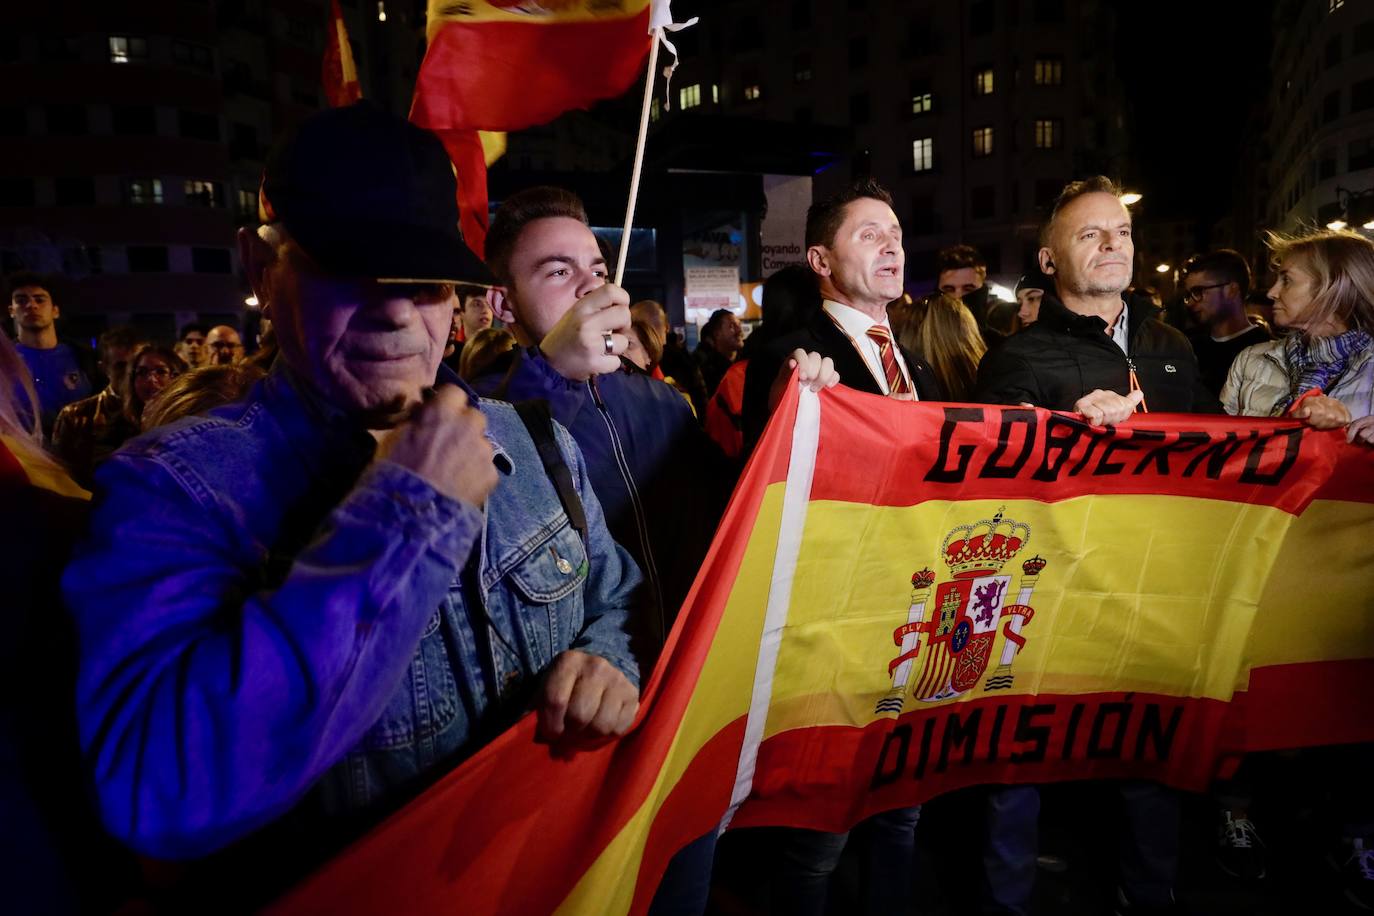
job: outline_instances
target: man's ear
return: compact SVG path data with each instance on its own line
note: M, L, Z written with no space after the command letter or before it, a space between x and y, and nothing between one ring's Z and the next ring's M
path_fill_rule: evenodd
M1038 253L1038 260L1041 272L1047 275L1054 275L1056 271L1051 250L1047 247L1041 247Z
M247 227L241 227L237 234L237 243L241 262L244 266L250 286L259 303L263 315L268 316L272 298L271 291L270 268L276 263L277 253L274 246L259 236L257 232Z
M60 308L54 303L52 306L52 314L54 320L60 317Z
M808 264L813 272L819 276L826 277L831 276L831 269L828 264L828 249L821 245L813 245L808 248L806 254Z
M517 319L511 305L511 301L505 288L501 287L491 287L486 290L486 299L493 312L502 323L508 326L516 324Z

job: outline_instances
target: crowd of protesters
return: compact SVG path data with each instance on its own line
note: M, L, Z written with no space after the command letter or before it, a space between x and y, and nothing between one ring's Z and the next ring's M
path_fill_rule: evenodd
M1145 410L1292 417L1374 447L1374 244L1350 231L1269 237L1275 264L1272 321L1254 315L1251 268L1233 251L1200 253L1181 272L1186 328L1170 325L1148 291L1132 289L1132 218L1111 181L1095 177L1066 186L1043 229L1038 260L1008 303L992 298L979 252L964 245L942 252L932 295L907 295L902 230L885 189L868 179L810 207L805 265L781 269L764 283L761 322L749 333L729 309L711 314L691 352L656 301L635 302L607 279L607 260L574 193L530 188L501 203L479 261L458 234L454 175L441 144L429 133L362 103L313 115L279 142L264 172L258 228L239 230L238 249L264 316L262 336L246 343L234 327L189 325L165 342L124 326L105 331L94 354L62 339L55 283L26 272L8 278L15 342L0 337L0 476L11 633L0 668L0 808L5 814L3 869L23 912L110 911L129 898L176 910L235 909L260 905L532 709L553 751L569 755L625 734L636 717L639 693L703 559L737 474L789 384L850 387L890 398L1037 405L1116 425ZM1180 827L1178 793L1153 782L1123 782L1117 913L1174 912ZM990 786L969 803L994 838L981 852L980 913L1028 913L1035 881L1040 794L1035 786ZM1337 756L1344 803L1331 844L1350 901L1374 909L1374 808L1366 753L1357 747ZM773 911L819 914L848 835L796 829L774 835ZM865 912L904 911L920 806L879 814L864 823ZM1244 880L1265 876L1264 847L1249 808L1263 766L1250 761L1217 791L1218 864ZM652 904L655 913L701 913L707 902L717 838L707 834L675 856Z

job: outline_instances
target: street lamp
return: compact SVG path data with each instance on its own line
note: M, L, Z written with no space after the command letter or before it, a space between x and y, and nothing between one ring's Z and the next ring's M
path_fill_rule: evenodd
M1171 265L1167 263L1161 263L1156 266L1155 270L1157 273L1164 274L1168 273L1171 269Z
M1367 230L1374 229L1374 188L1355 191L1336 187L1336 203L1323 208L1327 213L1334 214L1334 218L1325 224L1328 229L1340 231L1352 225L1358 225Z
M1119 199L1122 204L1126 206L1130 206L1136 204L1141 200L1143 195L1136 192L1126 192L1120 195Z
M255 295L251 295L243 301L246 307L255 308L259 306L259 300Z

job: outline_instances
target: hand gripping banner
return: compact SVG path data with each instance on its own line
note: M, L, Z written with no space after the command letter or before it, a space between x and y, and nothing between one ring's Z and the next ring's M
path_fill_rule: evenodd
M568 761L551 759L528 717L278 902L277 913L375 913L460 906L470 913L644 913L672 852L710 829L771 824L842 831L868 815L974 784L1141 777L1200 792L1226 763L1246 751L1374 740L1374 720L1361 710L1374 667L1374 452L1290 421L1149 413L1119 428L1092 428L1073 416L1023 408L900 402L839 388L818 395L793 392L783 403L751 460L642 703L638 727L616 744Z

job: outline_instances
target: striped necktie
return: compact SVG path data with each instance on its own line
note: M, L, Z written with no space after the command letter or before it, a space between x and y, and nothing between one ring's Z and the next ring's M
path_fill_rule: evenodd
M876 324L867 329L867 336L878 345L882 366L886 379L890 396L910 394L911 389L898 364L890 332L884 325Z

